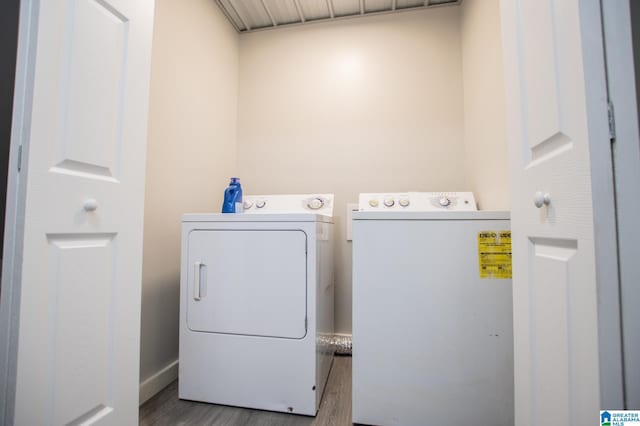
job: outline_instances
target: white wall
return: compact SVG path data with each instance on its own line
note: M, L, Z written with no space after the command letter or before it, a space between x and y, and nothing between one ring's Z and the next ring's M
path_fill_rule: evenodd
M145 204L141 340L141 402L175 378L177 373L178 340L180 234L181 215L186 212L217 211L222 203L222 192L235 167L238 70L238 35L212 0L156 0L152 60Z
M500 24L499 0L463 0L461 7L461 28L464 99L464 118L465 166L467 187L474 192L480 208L486 210L509 210L508 157L506 135L505 98L503 77L502 50Z
M315 192L334 192L336 196L336 215L344 216L346 202L356 202L358 192L466 190L463 132L462 58L458 7L445 7L425 11L393 14L246 34L240 37L240 63L238 119L238 169L246 194ZM351 246L345 240L343 220L339 225L337 250L336 331L351 333Z

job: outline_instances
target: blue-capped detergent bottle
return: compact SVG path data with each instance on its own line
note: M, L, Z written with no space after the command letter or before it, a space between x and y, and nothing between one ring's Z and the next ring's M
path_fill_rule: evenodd
M226 189L224 195L224 199L222 207L222 213L243 213L243 208L242 189L239 178L231 177L229 185Z

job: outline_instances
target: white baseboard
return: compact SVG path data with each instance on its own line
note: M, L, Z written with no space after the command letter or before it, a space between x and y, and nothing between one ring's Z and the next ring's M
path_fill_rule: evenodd
M178 360L175 360L153 375L145 380L140 384L139 397L139 405L141 405L152 397L168 385L178 378Z

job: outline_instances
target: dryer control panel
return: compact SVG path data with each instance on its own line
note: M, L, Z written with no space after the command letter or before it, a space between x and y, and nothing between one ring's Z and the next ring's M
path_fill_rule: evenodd
M243 197L243 201L244 213L248 214L281 213L291 214L302 213L309 213L318 214L326 216L333 216L334 194L287 194L283 195L248 195Z
M407 192L405 193L361 193L359 196L359 211L414 211L418 212L433 211L477 211L477 206L472 192Z

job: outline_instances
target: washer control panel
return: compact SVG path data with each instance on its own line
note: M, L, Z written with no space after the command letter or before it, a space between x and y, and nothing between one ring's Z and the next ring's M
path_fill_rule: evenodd
M405 193L361 193L359 196L359 211L416 211L420 212L425 211L477 211L477 206L472 192L407 192Z
M334 194L287 194L285 195L247 195L243 197L243 201L244 213L250 214L271 213L285 213L289 214L302 213L310 213L319 214L327 216L333 216Z

